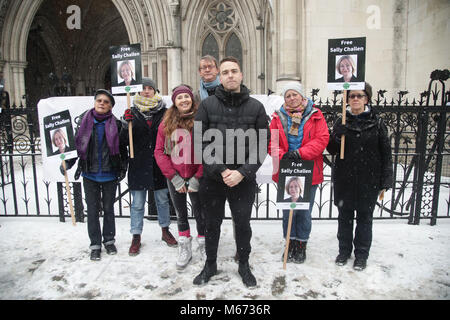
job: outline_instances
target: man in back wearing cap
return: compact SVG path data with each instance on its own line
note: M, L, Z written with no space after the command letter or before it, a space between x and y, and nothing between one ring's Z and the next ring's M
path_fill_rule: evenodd
M122 129L120 121L113 116L112 109L115 103L114 98L108 90L100 89L95 92L95 100L93 108L85 112L80 116L81 120L75 135L75 140L79 162L75 175L75 180L79 179L80 173L83 177L83 184L87 209L87 227L90 240L91 260L101 260L101 253L102 236L107 254L116 254L117 250L115 246L115 226L114 201L118 182L125 177L127 165L127 147L119 142L119 136ZM78 159L74 158L66 161L67 170L71 168ZM100 226L99 213L103 209L103 231ZM64 175L64 168L60 170Z
M169 230L170 220L170 206L168 189L166 180L157 164L154 156L158 127L163 117L166 110L166 106L161 97L157 92L157 87L155 83L151 78L142 77L143 91L133 97L133 106L125 111L122 122L123 126L126 130L122 131L120 137L121 142L129 146L128 123L132 122L132 128L134 152L134 158L129 158L128 184L130 192L133 197L130 212L130 232L133 236L131 245L129 249L129 255L132 256L139 254L141 243L141 236L143 229L143 221L145 210L145 203L148 190L152 190L154 195L158 216L158 220L162 230L162 240L172 247L177 246L177 242Z

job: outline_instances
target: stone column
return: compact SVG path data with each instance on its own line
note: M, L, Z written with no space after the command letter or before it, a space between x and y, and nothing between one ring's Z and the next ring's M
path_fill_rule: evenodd
M300 69L299 65L301 54L299 51L299 44L301 40L301 16L298 15L299 7L302 6L302 2L295 0L281 0L277 2L279 7L278 14L279 24L280 28L278 34L279 43L278 45L279 65L276 79L277 87L277 92L280 92L284 83L291 81L300 81Z
M12 77L10 85L10 90L15 94L9 97L12 99L11 104L21 105L20 104L25 106L26 102L25 95L25 79L24 72L28 62L18 61L11 61L9 62L11 69L12 73Z
M181 54L181 25L180 4L179 0L171 0L169 6L171 14L172 24L172 38L173 40L168 43L167 53L168 71L168 86L169 94L174 87L182 83L182 77Z

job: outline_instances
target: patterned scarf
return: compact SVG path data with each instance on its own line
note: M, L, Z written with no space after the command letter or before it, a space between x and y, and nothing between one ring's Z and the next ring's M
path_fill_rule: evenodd
M133 104L142 112L147 112L157 107L159 103L162 99L163 98L156 93L152 98L147 98L137 94L134 97Z
M305 110L305 106L302 105L296 108L292 108L288 107L285 103L284 108L287 114L291 117L292 121L292 124L290 130L289 129L289 134L294 136L298 136L298 132L301 122L304 110Z
M93 107L92 109L87 112L83 118L78 131L75 141L78 155L82 160L86 160L88 147L94 125L94 118L99 122L106 121L105 126L105 133L107 144L111 155L119 155L119 143L118 130L116 122L114 117L111 111L105 114L98 114Z

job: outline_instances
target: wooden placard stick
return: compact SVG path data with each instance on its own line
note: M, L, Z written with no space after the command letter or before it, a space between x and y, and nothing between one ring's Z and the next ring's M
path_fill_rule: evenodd
M75 219L74 208L72 202L72 198L70 190L68 177L67 173L65 160L63 158L62 163L62 165L64 170L65 182L66 191L68 196L68 200L70 211L71 216L72 220L72 223L75 227L76 223Z
M286 237L286 246L284 252L283 265L283 269L286 270L286 265L288 256L288 252L290 240L290 236L292 224L293 213L293 209L290 209L289 215L288 226Z
M132 121L130 121L128 122L129 138L129 144L130 158L134 158L134 151L133 142L132 125ZM130 109L131 107L130 97L130 93L128 91L127 94L127 108Z
M344 90L343 96L342 113L342 125L345 125L346 123L346 107L347 101L346 103L347 97L347 90ZM344 159L345 140L345 136L344 133L341 137L341 144L340 155L340 159Z

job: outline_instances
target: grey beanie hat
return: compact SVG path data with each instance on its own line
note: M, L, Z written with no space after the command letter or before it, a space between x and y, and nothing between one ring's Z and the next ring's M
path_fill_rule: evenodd
M154 82L151 78L145 77L142 78L142 83L143 87L148 86L152 87L155 91L155 92L158 91L157 84L156 86L155 80Z
M286 92L290 90L293 90L297 92L305 98L305 95L304 95L301 83L297 82L289 82L284 85L282 89L282 96L285 97Z
M109 97L110 101L111 101L111 105L114 106L115 104L115 100L113 96L108 90L103 89L99 89L95 92L94 97L95 100L97 96L97 95L102 94L103 94Z

